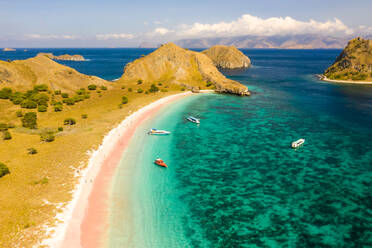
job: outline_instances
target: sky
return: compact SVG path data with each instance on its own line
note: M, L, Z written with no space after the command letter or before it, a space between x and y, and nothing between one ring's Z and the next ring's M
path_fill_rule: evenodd
M61 1L43 0L0 0L0 47L135 47L144 42L164 42L187 38L226 37L248 35L260 35L265 36L276 35L317 34L340 37L372 34L372 0L259 0L231 0L227 1L211 0L172 0L143 1L111 0L65 0Z

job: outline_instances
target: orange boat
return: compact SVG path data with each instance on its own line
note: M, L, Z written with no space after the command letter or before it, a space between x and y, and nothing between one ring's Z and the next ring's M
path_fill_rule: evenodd
M162 159L159 158L155 160L154 163L162 167L166 167L167 168L168 167L164 162Z

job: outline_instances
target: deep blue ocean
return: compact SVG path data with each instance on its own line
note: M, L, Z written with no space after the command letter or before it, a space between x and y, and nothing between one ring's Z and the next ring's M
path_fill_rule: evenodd
M242 51L251 58L253 66L247 70L223 71L226 76L247 85L253 95L249 97L215 94L201 94L185 98L160 111L156 116L139 127L128 149L124 154L112 186L111 226L107 243L109 247L296 247L372 247L372 85L332 84L319 81L314 75L324 71L339 54L341 50L260 50L248 49ZM27 51L0 52L0 59L25 59L39 52L52 52L56 55L67 53L80 54L90 60L85 62L62 62L81 72L111 80L121 77L125 64L154 50L150 49L31 49ZM166 129L172 132L169 137L155 137L144 134L150 127ZM164 169L155 166L152 162L158 156L164 159L170 168ZM300 138L306 138L306 143L298 149L291 149L290 143ZM200 126L187 122L184 117L191 114L201 119Z

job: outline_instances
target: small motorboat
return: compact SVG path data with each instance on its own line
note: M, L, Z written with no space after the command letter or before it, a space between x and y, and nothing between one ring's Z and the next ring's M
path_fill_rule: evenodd
M305 143L305 139L301 139L303 138L300 139L296 141L292 142L292 148L297 148L304 144Z
M198 124L200 124L200 120L192 116L189 116L185 118L191 122Z
M163 130L152 129L147 133L150 135L169 135L171 132Z
M168 167L164 162L162 159L159 158L155 160L154 163L162 167L166 167L167 168Z

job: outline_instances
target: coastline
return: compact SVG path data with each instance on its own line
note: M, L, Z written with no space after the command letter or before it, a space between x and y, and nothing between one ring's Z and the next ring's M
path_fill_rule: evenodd
M354 81L340 80L336 80L328 79L326 76L322 75L317 75L320 80L322 81L335 83L352 84L359 84L363 85L364 84L368 85L372 84L372 82L364 81Z
M56 225L52 227L46 227L47 231L50 237L42 241L41 245L52 247L98 247L101 243L107 224L105 220L108 195L108 188L111 182L111 179L124 151L136 129L142 122L153 115L163 106L188 95L192 95L192 92L185 92L164 97L141 108L127 117L116 127L109 132L104 138L98 149L94 151L87 151L90 155L88 165L83 171L79 171L74 175L80 177L79 181L74 189L72 198L63 209L63 211L55 216L56 221Z

